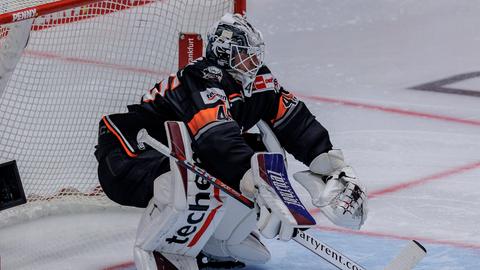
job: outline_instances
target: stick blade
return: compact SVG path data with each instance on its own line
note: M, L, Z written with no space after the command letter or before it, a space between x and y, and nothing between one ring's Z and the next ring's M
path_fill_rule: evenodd
M384 270L411 270L426 256L427 252L425 248L418 242L413 239L400 253L400 254L396 256Z

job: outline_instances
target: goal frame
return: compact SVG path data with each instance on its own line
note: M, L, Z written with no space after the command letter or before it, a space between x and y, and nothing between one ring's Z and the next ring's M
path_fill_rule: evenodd
M5 14L0 14L0 25L6 24L13 23L46 15L60 11L77 7L89 4L93 4L104 0L62 0L56 2L43 4L32 7L22 9L4 13ZM240 14L245 15L247 6L246 4L246 0L234 0L234 12Z
M31 19L34 19L38 17L47 15L64 10L102 2L103 0L61 0L56 2L43 4L32 7L21 9L0 14L0 27L5 24L9 24ZM181 33L179 37L179 56L178 67L180 68L186 65L193 60L201 56L203 52L203 43L201 37L198 33ZM244 15L246 14L247 5L246 0L234 0L234 13L238 13Z
M29 20L33 20L38 17L47 16L46 23L43 25L32 26L31 31L40 31L47 28L53 27L57 24L65 24L90 18L95 16L109 14L91 12L87 9L79 8L84 6L103 7L110 3L101 3L105 0L61 0L50 3L41 4L26 8L18 9L0 14L0 39L8 35L9 26ZM196 33L181 33L178 37L178 68L181 68L198 57L202 56L204 43L200 34ZM62 198L72 194L78 197L91 198L95 197L99 194L103 194L99 185L90 193L81 193L67 189L62 189L52 196L27 198L27 203L40 201L53 202L57 198ZM247 6L246 0L232 0L233 4L233 12L245 15ZM142 2L133 0L115 0L120 3L131 2ZM97 205L96 202L92 202L92 206L103 208L106 204ZM48 15L60 12L60 17L49 17ZM68 18L72 15L85 15L81 18ZM19 50L20 55L24 53L25 46ZM8 74L3 78L7 83L9 79ZM4 225L9 223L2 224L0 221L0 228ZM15 220L24 220L21 218L15 218ZM142 0L147 3L150 0ZM38 216L35 214L28 217ZM1 94L4 89L0 89ZM72 204L77 204L77 201Z

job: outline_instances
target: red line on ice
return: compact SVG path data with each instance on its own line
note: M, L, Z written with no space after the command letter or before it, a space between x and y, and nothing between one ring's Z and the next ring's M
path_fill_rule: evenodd
M367 231L357 231L333 227L321 226L314 227L324 231L336 232L348 234L363 235L373 237L392 239L399 240L409 240L414 239L425 243L445 245L451 246L457 248L480 250L480 244L466 243L444 240L437 240L423 237L413 236L404 236L384 233ZM442 172L397 185L387 188L375 191L369 194L369 198L372 198L395 192L431 181L441 179L451 175L461 173L478 168L480 167L480 162L476 162ZM101 269L104 270L119 270L130 269L135 265L132 261L120 264ZM313 214L319 212L318 208L308 210Z
M462 173L479 168L480 168L480 161L479 161L451 169L441 172L430 175L402 183L398 184L385 188L371 192L369 192L369 198L372 198L399 191L405 189L424 184L433 181L442 179L449 176Z
M414 239L423 243L427 243L431 244L452 246L452 247L465 249L480 250L480 245L472 243L465 243L453 241L443 240L438 240L429 238L413 236L404 236L392 234L376 232L366 231L357 231L339 228L335 227L321 226L317 226L314 228L324 231L355 235L362 235L370 237L383 238L387 239L402 240L410 241ZM121 264L108 267L101 270L117 270L130 269L135 266L133 262L127 262Z
M127 262L112 266L107 267L105 268L100 269L102 270L117 270L132 269L135 265L133 261L129 261L131 262Z
M377 105L374 105L356 102L331 98L316 96L308 96L295 93L298 96L303 98L317 101L321 102L337 104L352 107L366 109L381 111L396 114L418 117L437 120L464 124L476 126L480 126L480 121L476 120L465 119L452 117L443 115L438 115L420 112L412 111L404 109L394 108Z
M138 73L143 74L147 74L157 76L167 76L171 73L164 71L160 71L148 69L116 64L99 61L95 60L91 60L73 57L69 57L51 53L38 51L25 50L23 55L37 58L52 59L57 60L69 63L77 63L84 64L117 70Z
M296 95L303 98L322 102L338 104L357 108L368 109L404 115L413 116L444 121L466 124L469 125L480 126L480 121L476 120L462 119L448 116L425 113L396 108L392 108L378 105L374 105L350 101L324 97L316 96L307 96L296 93ZM164 76L169 75L169 72L163 71L158 71L115 64L92 60L70 57L50 53L46 52L32 51L25 50L24 54L31 57L54 59L66 62L89 64L97 66L125 71L129 71L137 73L141 73L160 76Z

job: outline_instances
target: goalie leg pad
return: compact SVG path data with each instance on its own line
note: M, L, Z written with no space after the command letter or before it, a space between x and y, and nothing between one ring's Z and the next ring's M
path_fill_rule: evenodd
M137 269L142 270L173 269L181 269L172 264L167 267L168 261L161 262L157 262L154 255L154 250L162 246L165 236L172 234L172 229L179 220L185 209L175 209L174 205L174 201L186 200L184 193L175 194L172 192L174 181L172 181L171 173L165 173L155 180L155 197L151 199L143 215L138 228L136 242L134 249L134 259Z
M146 250L152 251L162 244L162 239L171 229L175 224L186 209L186 203L185 205L186 198L184 192L174 192L176 182L170 172L162 175L157 178L154 183L154 198L151 199L141 219L137 232L136 245ZM182 207L178 207L179 203L184 205Z
M261 242L258 233L252 232L243 240L239 243L235 244L230 242L227 240L220 240L213 237L206 244L203 252L210 257L220 260L230 260L234 259L247 264L263 264L267 263L271 259L271 255L267 247Z
M161 175L154 183L154 195L143 215L137 233L135 248L135 261L139 269L151 269L153 252L157 251L174 263L189 265L200 252L222 219L224 212L223 202L227 197L207 181L177 164L172 157L170 163L171 172ZM170 122L167 127L169 136L170 150L183 152L175 154L193 162L190 146L189 136L185 126ZM178 268L182 270L191 268Z
M229 197L225 205L225 215L214 234L208 241L203 250L204 253L214 258L221 260L234 259L249 264L263 264L270 260L271 255L267 248L262 244L257 234L251 231L256 231L256 217L257 213L256 209L245 208L243 204Z
M198 270L198 266L195 258L187 256L178 255L170 254L162 254L158 252L152 252L146 251L138 247L135 247L134 252L134 258L137 269L142 270Z

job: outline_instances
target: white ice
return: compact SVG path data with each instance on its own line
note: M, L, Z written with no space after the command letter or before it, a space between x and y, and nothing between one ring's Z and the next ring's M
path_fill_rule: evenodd
M480 267L480 181L480 156L480 97L411 90L410 87L456 75L480 70L480 3L467 0L362 0L316 0L255 0L248 3L249 17L264 33L269 65L281 84L301 97L329 132L335 147L343 149L346 158L372 193L382 189L432 176L432 180L387 194L380 194L369 201L369 218L360 232L338 230L320 215L316 215L320 228L315 229L315 235L370 269L381 269L409 239L419 239L428 250L428 255L415 269L470 270ZM118 210L112 213L106 212L46 218L0 230L0 253L3 269L102 269L132 261L132 245L139 216L139 211ZM267 265L250 266L246 269L335 269L294 243L271 240L266 242L274 255ZM313 96L402 110L402 113L317 100ZM450 86L480 92L480 81L476 78ZM307 168L289 156L290 172ZM442 119L410 115L405 112L422 112ZM296 186L304 198L308 202L305 191ZM458 168L472 164L462 172ZM59 247L54 256L49 252ZM27 253L21 250L33 250L37 252ZM450 175L440 175L450 170Z

